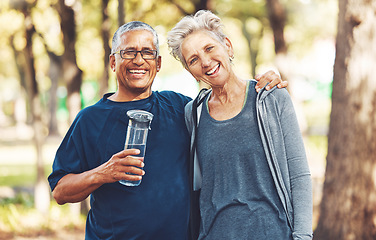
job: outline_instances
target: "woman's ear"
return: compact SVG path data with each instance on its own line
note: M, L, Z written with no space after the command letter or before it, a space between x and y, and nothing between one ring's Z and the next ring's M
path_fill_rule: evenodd
M225 40L225 45L227 50L230 57L231 58L235 57L234 56L234 52L233 48L232 43L228 37L226 37Z

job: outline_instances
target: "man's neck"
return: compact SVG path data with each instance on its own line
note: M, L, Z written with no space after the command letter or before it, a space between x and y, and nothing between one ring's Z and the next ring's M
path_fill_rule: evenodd
M128 93L121 92L118 90L112 95L109 97L107 98L110 100L116 102L127 102L140 100L145 99L151 96L152 92L150 88L148 91L140 92L141 93L135 92L126 92Z

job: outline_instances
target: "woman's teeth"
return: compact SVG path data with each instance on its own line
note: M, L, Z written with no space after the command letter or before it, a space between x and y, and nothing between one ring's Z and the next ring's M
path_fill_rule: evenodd
M219 64L217 65L212 69L210 71L206 72L207 75L211 75L219 68Z

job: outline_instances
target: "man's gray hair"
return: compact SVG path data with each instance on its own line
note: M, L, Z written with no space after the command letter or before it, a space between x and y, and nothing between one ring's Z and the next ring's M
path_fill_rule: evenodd
M221 19L210 11L206 10L200 10L194 15L186 16L180 20L172 30L168 33L167 40L168 46L170 50L171 55L175 58L180 61L185 68L187 68L187 63L186 63L181 51L181 46L185 38L189 35L197 31L205 31L222 44L225 45L225 38L227 37L222 30L222 26Z
M112 45L111 54L113 54L119 50L121 49L118 49L121 43L121 36L125 33L130 31L141 30L145 30L151 32L153 35L153 43L156 48L157 52L157 56L159 56L159 44L158 35L156 31L149 25L143 22L137 21L133 21L120 26L114 34L112 41Z

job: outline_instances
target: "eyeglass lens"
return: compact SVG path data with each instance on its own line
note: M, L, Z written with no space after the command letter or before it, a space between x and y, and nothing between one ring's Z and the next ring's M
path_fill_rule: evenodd
M143 50L139 51L133 50L121 50L120 53L121 57L125 59L134 59L137 55L137 53L140 53L143 59L155 59L156 55L156 51L154 50Z

